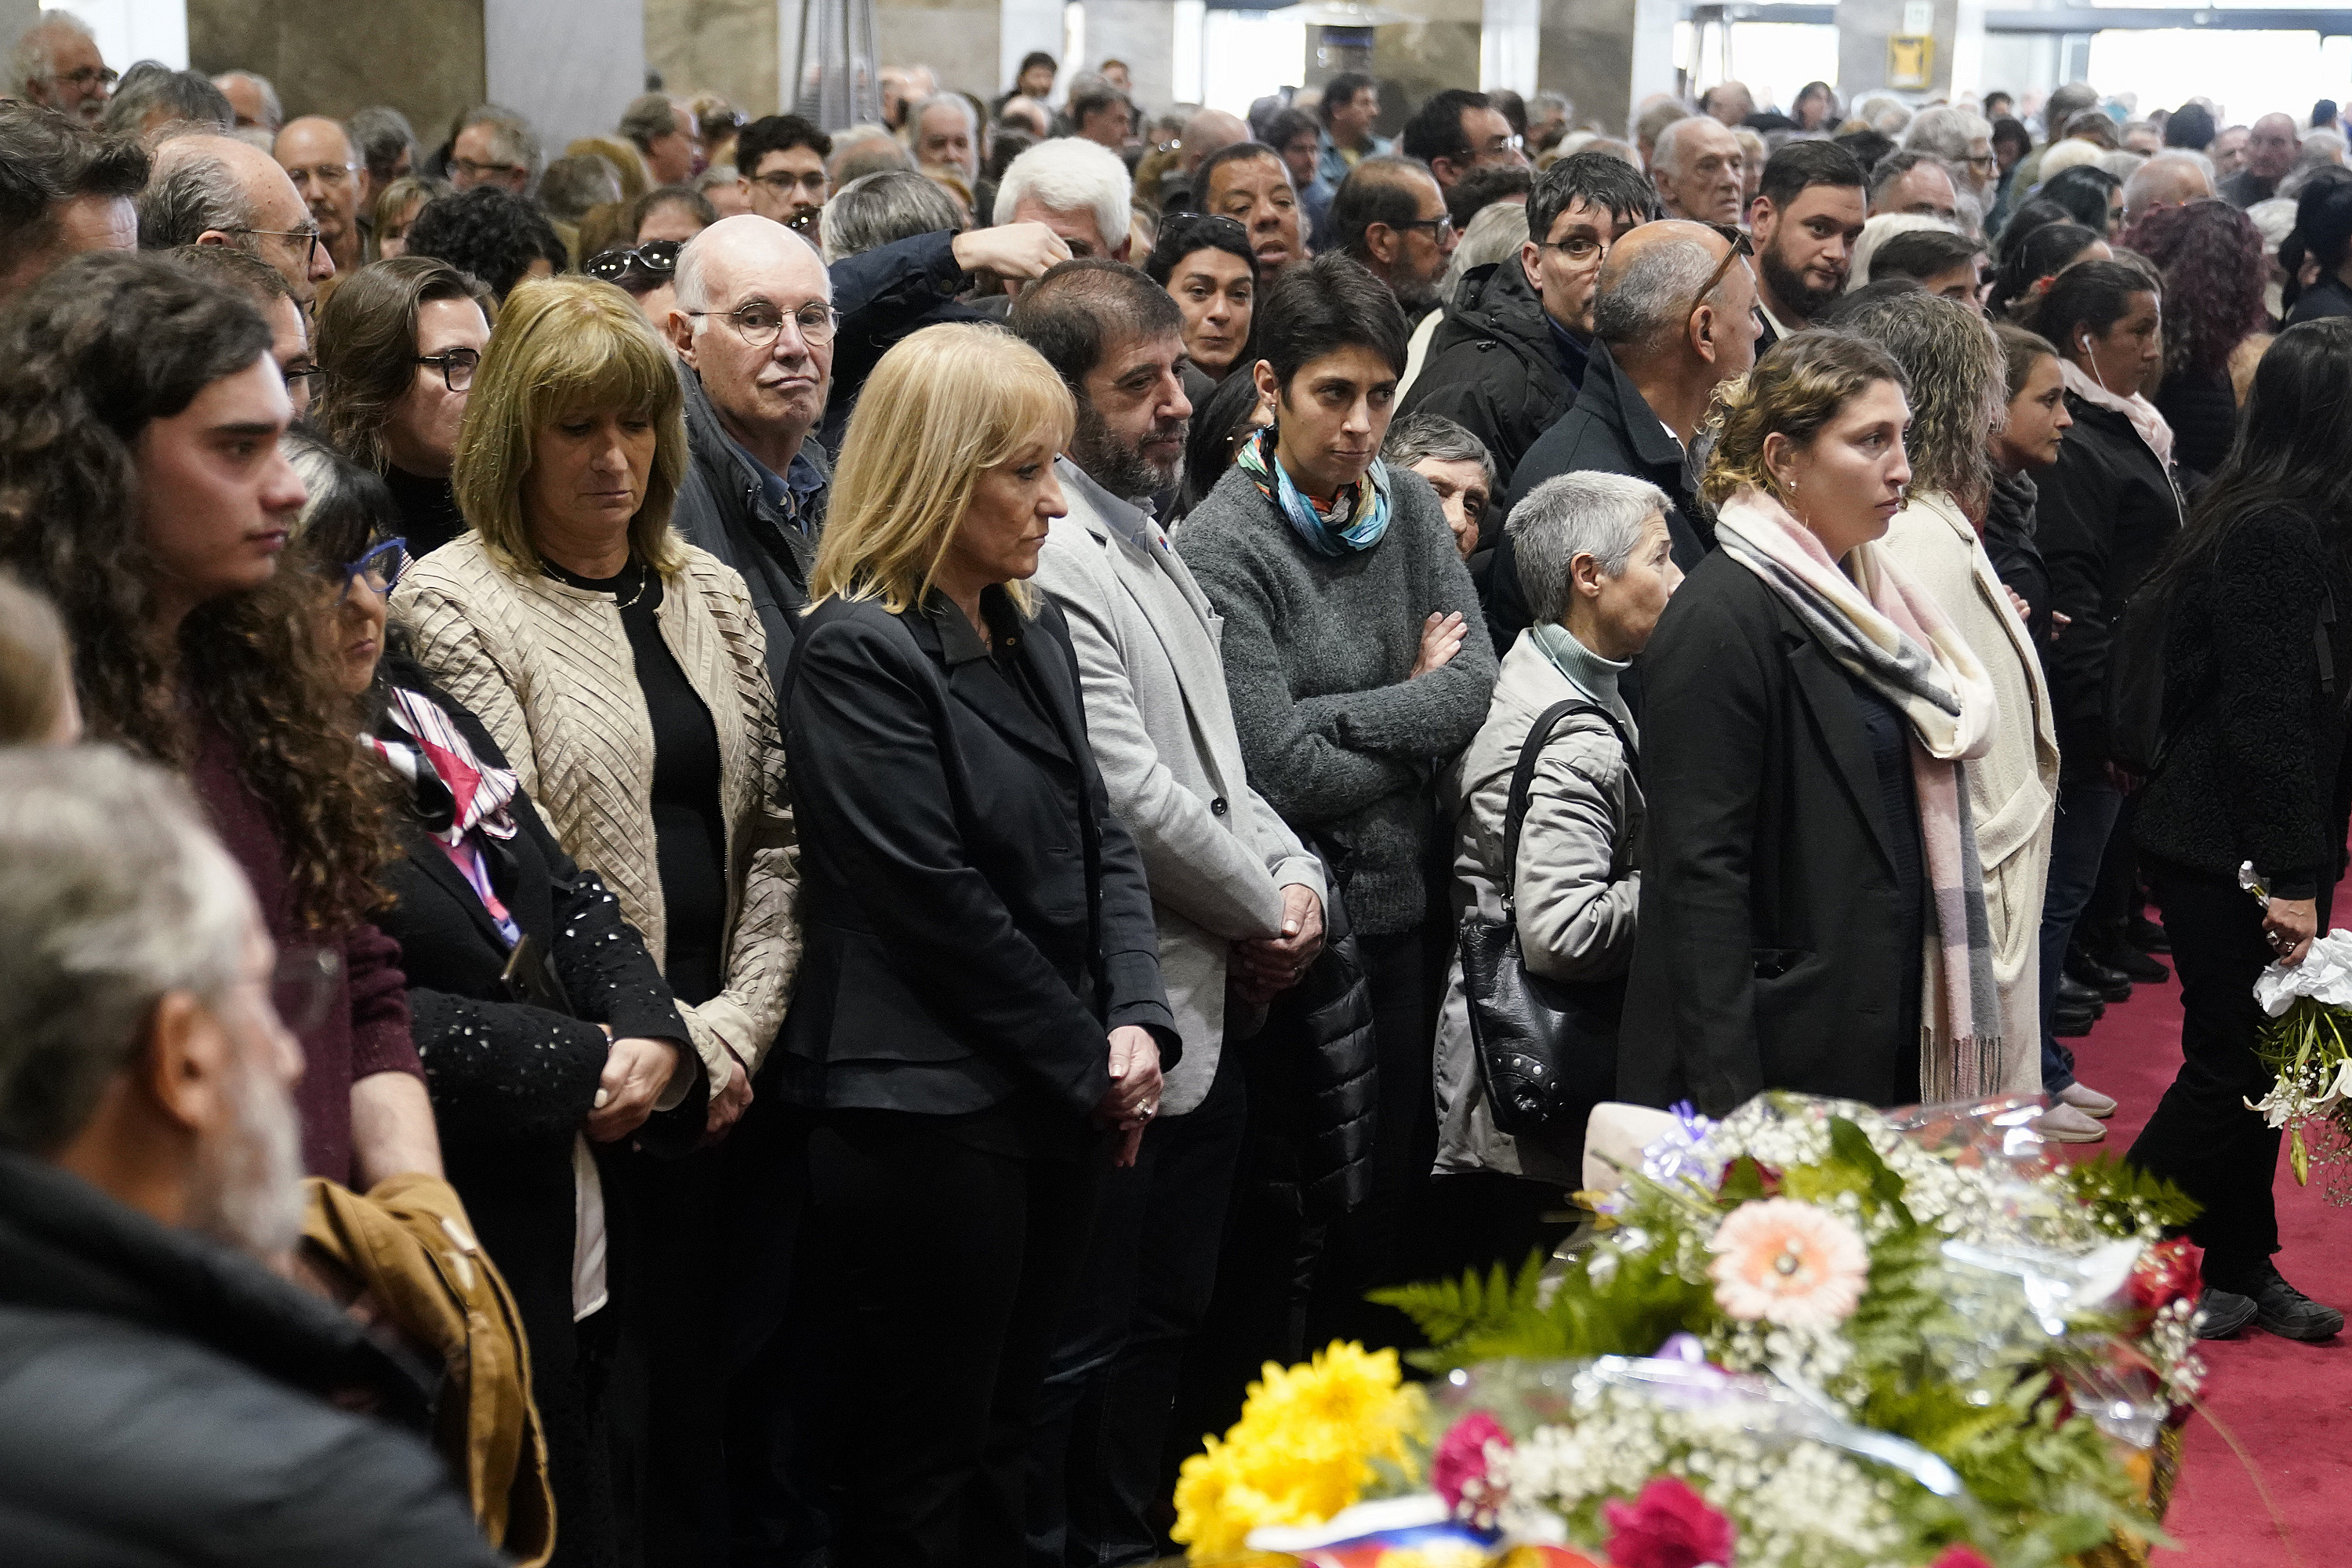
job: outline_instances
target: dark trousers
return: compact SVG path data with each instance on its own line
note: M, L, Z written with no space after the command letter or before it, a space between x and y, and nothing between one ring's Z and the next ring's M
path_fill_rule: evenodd
M833 1481L833 1568L1012 1568L1024 1558L1024 1473L1034 1403L1089 1235L1102 1173L1096 1160L1025 1159L983 1151L948 1136L935 1118L879 1110L826 1112L809 1136L811 1217L820 1235L809 1273L830 1295L816 1350L832 1383L821 1427Z
M2262 931L2263 907L2230 878L2195 871L2150 857L2145 861L2173 952L2183 1006L2182 1068L2128 1154L2131 1163L2177 1184L2203 1207L2189 1234L2206 1252L2205 1277L2227 1289L2263 1264L2280 1247L2273 1191L2281 1134L2244 1103L2265 1094L2273 1079L2253 1054L2258 1034L2267 1020L2252 994L2254 980L2273 957ZM2319 930L2326 931L2332 889L2319 895Z
M1189 1112L1155 1122L1143 1139L1136 1167L1108 1173L1087 1256L1038 1402L1030 1480L1030 1562L1038 1568L1115 1568L1153 1562L1164 1553L1149 1512L1162 1489L1162 1455L1181 1382L1186 1352L1210 1306L1228 1202L1247 1116L1244 1076L1234 1051L1223 1053L1208 1096Z
M1364 1301L1366 1291L1425 1278L1438 1258L1432 1189L1437 1141L1433 1078L1436 1018L1450 954L1452 932L1433 920L1412 932L1357 938L1370 988L1380 1079L1370 1197L1356 1211L1331 1227L1331 1242L1310 1309L1307 1338L1316 1346L1339 1337L1374 1345L1414 1345L1422 1342L1402 1313Z
M2073 1053L2059 1042L2054 1033L2056 990L2068 944L2078 921L2092 899L2122 805L2122 795L2102 778L2061 782L2039 944L2042 1078L2045 1092L2053 1095L2074 1083Z

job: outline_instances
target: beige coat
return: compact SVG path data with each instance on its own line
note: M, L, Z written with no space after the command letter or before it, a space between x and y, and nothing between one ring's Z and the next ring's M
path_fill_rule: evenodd
M488 727L569 854L600 873L658 962L667 954L667 933L650 802L655 748L652 729L619 611L611 595L579 589L551 577L507 571L490 560L478 534L468 532L416 563L394 593L391 615L415 639L419 661ZM720 756L720 792L729 871L726 990L696 1007L679 1004L715 1094L732 1076L727 1046L755 1069L779 1030L800 943L791 915L797 857L762 631L740 574L703 551L686 545L684 571L667 584L658 618L664 640L712 716Z
M2010 1093L2040 1092L2039 934L2053 824L2059 760L2050 692L2032 640L1967 517L1948 495L1915 493L1891 523L1884 546L1945 612L1995 684L1999 710L1991 750L1965 766L1981 864L1994 970L2004 1023L2000 1088Z

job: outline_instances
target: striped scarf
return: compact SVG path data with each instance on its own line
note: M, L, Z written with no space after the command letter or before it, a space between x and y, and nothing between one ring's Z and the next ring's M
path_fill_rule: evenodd
M1390 480L1385 462L1376 458L1361 480L1342 489L1328 508L1297 489L1275 456L1277 430L1270 426L1244 443L1235 462L1280 512L1300 540L1318 555L1333 558L1370 549L1380 542L1390 521Z
M1990 748L1998 714L1991 679L1938 605L1874 542L1858 545L1849 558L1853 574L1840 569L1815 535L1794 520L1777 500L1754 489L1743 489L1725 503L1717 514L1717 541L1726 552L1772 588L1842 666L1895 706L1906 718L1933 924L1925 965L1920 1050L1921 1093L1925 1103L1983 1098L2000 1092L2001 1013L1994 979L1983 877L1962 767Z

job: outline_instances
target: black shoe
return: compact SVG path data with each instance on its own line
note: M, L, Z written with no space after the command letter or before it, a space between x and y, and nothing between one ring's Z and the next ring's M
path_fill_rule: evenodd
M2208 1286L2203 1292L2192 1324L2195 1337L2204 1340L2218 1340L2234 1337L2255 1321L2260 1310L2255 1301L2248 1296Z
M2086 1012L2080 1013L2061 1009L2055 1015L2053 1021L2053 1035L2061 1038L2079 1038L2089 1035L2097 1020L2097 1015Z
M2160 984L2169 979L2170 972L2168 966L2143 952L2117 934L2102 939L2094 939L2084 943L2084 951L2096 963L2137 983Z
M2064 959L2063 973L2089 988L2105 1001L2121 1003L2131 996L2132 982L2129 976L2097 961L2078 942L2070 943Z
M2246 1287L2240 1294L2251 1299L2256 1310L2255 1321L2264 1330L2278 1336L2305 1342L2327 1339L2340 1332L2344 1325L2343 1312L2312 1300L2287 1282L2273 1268L2265 1266L2261 1272L2237 1283Z
M2144 953L2171 953L2172 948L2163 925L2142 915L2134 915L2126 927L2126 937L2130 945Z
M2087 1013L2095 1018L2103 1016L2105 1005L2097 992L2063 972L2057 982L2055 996L2057 1007L2061 1012Z

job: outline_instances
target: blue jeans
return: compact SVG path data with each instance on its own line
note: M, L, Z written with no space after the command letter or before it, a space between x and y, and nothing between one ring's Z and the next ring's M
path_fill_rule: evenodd
M2066 950L2075 926L2096 888L2103 859L2123 803L2122 795L2102 778L2061 782L2040 939L2040 1005L2042 1075L2045 1092L2053 1095L2074 1083L2073 1053L2058 1042L2054 1033L2055 995Z

